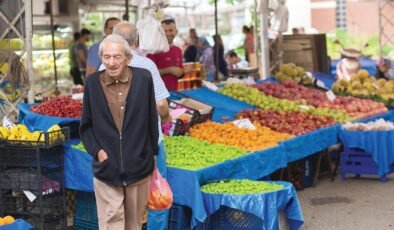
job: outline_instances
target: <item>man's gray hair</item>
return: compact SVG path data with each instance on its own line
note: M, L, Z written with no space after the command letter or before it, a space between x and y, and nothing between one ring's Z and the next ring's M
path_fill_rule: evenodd
M99 56L102 57L103 53L102 54L103 50L104 44L106 41L114 43L120 44L124 47L125 55L128 56L132 56L132 50L127 42L122 36L115 34L111 34L107 36L102 40L102 41L99 46Z
M138 33L135 25L127 21L121 21L114 26L113 30L113 34L117 34L123 37L128 42L130 46L134 46L136 44Z

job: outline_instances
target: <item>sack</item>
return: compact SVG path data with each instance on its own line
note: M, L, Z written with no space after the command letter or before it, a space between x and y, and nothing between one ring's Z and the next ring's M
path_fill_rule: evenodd
M149 187L148 208L151 210L163 210L170 209L173 202L173 194L171 189L168 183L160 174L156 166L151 176L151 179L149 183Z
M153 11L150 11L147 17L142 19L138 20L136 26L138 30L139 38L139 48L145 53L156 54L154 53L166 52L169 50L169 46L168 41L165 35L165 32L159 21L155 19Z

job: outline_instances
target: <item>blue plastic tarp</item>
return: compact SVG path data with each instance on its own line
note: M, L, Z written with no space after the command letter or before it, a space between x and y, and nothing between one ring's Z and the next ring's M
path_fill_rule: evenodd
M32 225L25 221L21 219L16 219L14 223L6 225L0 226L0 230L34 230L34 227Z
M64 161L65 169L64 173L65 181L65 188L72 189L80 191L89 192L94 192L93 181L92 161L93 159L91 155L87 153L71 147L71 146L79 143L81 139L71 139L70 141L64 144L65 152Z
M212 181L226 179L259 179L274 172L279 169L287 166L287 157L281 146L277 146L263 151L255 152L245 156L231 160L226 161L203 169L194 171L168 167L168 180L174 192L174 202L192 208L193 211L192 222L193 227L199 222L203 222L207 217L204 207L202 196L200 189L200 185Z
M61 126L65 126L71 123L80 122L80 118L66 118L50 116L34 113L29 110L30 108L33 104L29 104L21 103L18 105L20 114L19 115L19 122L27 126L27 127L30 131L43 130L45 131L49 129L52 125L57 124Z
M390 167L394 162L394 131L349 131L340 129L339 134L340 138L344 144L348 148L359 148L372 155L373 160L374 160L378 167L378 175L382 176L386 174L390 171Z
M216 212L222 206L233 208L241 211L250 213L262 219L264 224L261 229L279 229L278 214L279 211L283 211L289 223L290 230L296 230L300 228L304 221L295 189L291 183L279 181L273 181L284 186L281 190L258 194L237 195L227 194L214 194L202 193L206 211L209 216Z

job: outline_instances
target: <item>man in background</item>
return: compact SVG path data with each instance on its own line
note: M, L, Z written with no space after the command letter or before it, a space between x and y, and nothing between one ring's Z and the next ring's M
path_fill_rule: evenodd
M174 19L164 19L161 23L165 31L166 36L170 47L169 51L160 53L147 55L147 57L151 59L156 65L159 70L161 76L167 89L175 91L178 89L178 78L183 76L182 62L183 62L182 58L182 53L181 49L173 44L175 37L178 32L175 21Z
M75 46L79 40L80 36L80 34L79 32L75 32L73 35L73 40L70 45L69 48L69 58L70 70L70 74L73 78L73 81L75 85L79 85L77 84L83 85L83 83L80 71L78 65L76 61L76 56L74 50L75 50Z
M86 63L88 50L86 44L90 40L90 36L91 32L88 30L84 28L83 28L80 33L80 37L78 41L75 45L74 50L76 61L78 65L80 73L82 77L85 77L86 69Z
M90 48L88 52L87 58L86 75L87 76L97 71L101 63L101 62L100 58L98 54L99 48L100 42L101 44L102 38L101 40L93 44ZM104 28L103 33L104 31L104 37L109 35L112 34L113 28L120 20L115 17L111 17L106 20L104 24Z

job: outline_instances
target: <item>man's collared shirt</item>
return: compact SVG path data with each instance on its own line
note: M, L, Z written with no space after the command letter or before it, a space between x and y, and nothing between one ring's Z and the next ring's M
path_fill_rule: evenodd
M117 128L120 132L122 129L123 123L126 106L126 99L131 85L132 75L129 67L125 72L119 79L115 79L107 75L105 71L100 74L100 82L104 92L113 118Z

